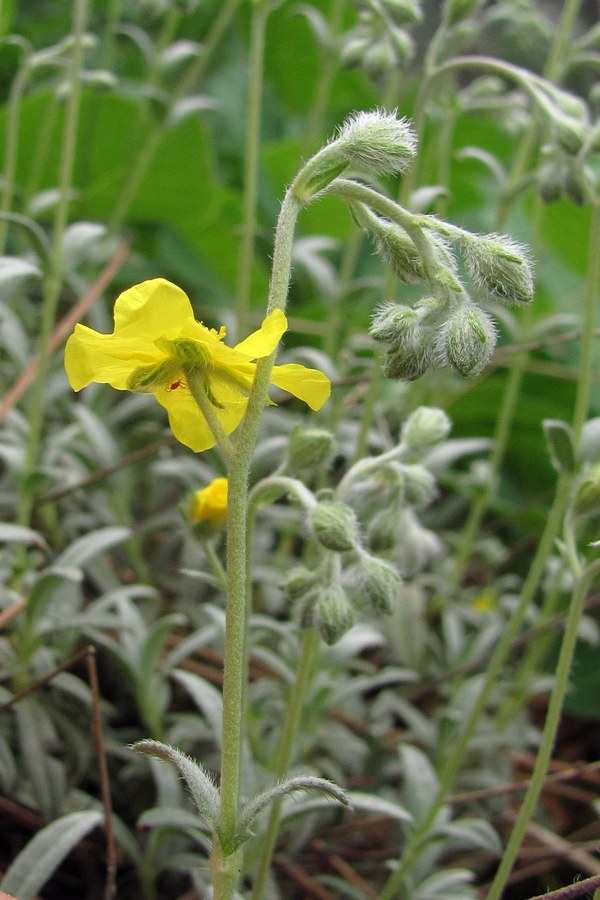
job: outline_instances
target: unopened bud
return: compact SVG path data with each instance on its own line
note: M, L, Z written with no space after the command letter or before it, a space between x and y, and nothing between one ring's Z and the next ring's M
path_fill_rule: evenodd
M401 439L410 451L422 451L445 439L451 430L451 421L445 412L441 409L426 407L420 407L412 412L402 427Z
M354 511L349 507L340 503L327 501L318 503L309 513L310 523L316 539L328 549L337 552L343 552L355 549L358 542L358 523Z
M412 506L426 506L433 500L437 493L437 487L435 478L430 470L419 464L402 466L404 477L404 498L407 503Z
M313 625L317 628L325 642L329 645L336 643L354 624L354 611L345 593L339 585L333 585L323 590L313 610Z
M365 49L361 62L362 66L370 77L375 80L380 79L385 76L397 67L398 62L392 45L385 37L372 43Z
M438 346L442 360L449 363L458 373L466 377L474 377L481 373L491 358L496 344L496 334L494 326L489 316L471 303L463 303L443 325L438 338Z
M418 345L419 339L420 322L418 313L413 308L392 302L381 305L374 314L369 332L373 339L394 349L414 347Z
M433 348L431 342L427 340L426 336L420 332L418 343L411 347L402 347L389 351L386 355L383 370L385 377L409 381L413 381L424 375L427 370L433 366Z
M469 16L478 9L482 5L482 0L446 0L443 11L444 18L448 26L452 26L456 24Z
M358 562L358 594L361 603L371 608L374 612L386 614L391 613L397 601L401 583L401 579L397 571L390 563L366 553L361 553Z
M303 566L296 566L289 571L282 582L281 587L292 600L296 600L304 596L313 591L318 583L318 576L312 571Z
M415 0L382 0L382 5L391 18L398 25L418 23L422 18L422 13L420 3Z
M407 121L379 110L355 113L346 120L334 142L337 148L349 165L375 175L391 174L395 172L402 172L407 168L415 154L417 146L417 139L412 129Z
M506 236L498 235L477 236L473 234L466 242L466 261L474 281L492 300L508 305L526 305L533 299L534 287L532 268L525 248Z
M326 464L331 456L333 445L333 438L330 432L316 428L308 428L298 425L292 430L289 439L286 469L293 473L304 471L313 472Z
M595 513L600 515L600 463L589 470L577 489L574 503L576 512L583 514Z

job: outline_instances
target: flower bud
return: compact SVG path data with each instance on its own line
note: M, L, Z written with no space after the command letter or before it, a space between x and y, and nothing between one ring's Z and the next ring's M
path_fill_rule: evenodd
M333 585L323 590L313 610L313 625L317 628L325 642L329 645L336 643L354 624L354 611L345 593L339 585Z
M391 550L395 547L399 539L400 527L399 507L395 505L381 510L371 517L368 525L367 540L369 548L375 552L383 552Z
M493 323L487 314L470 303L463 303L443 325L438 337L438 347L441 359L449 364L460 374L466 377L473 377L481 373L492 356L496 342L496 333Z
M407 121L379 110L357 112L346 120L334 142L337 148L348 164L371 174L380 175L402 172L406 169L416 152L417 142L416 136Z
M362 66L370 77L375 80L382 78L396 68L398 63L394 49L390 42L385 38L372 43L366 48L361 61Z
M304 596L313 591L318 583L318 576L312 571L303 566L294 566L287 574L281 584L282 588L285 592L292 600L296 600Z
M410 381L420 378L427 370L433 366L433 348L431 342L427 342L426 334L420 330L418 343L411 347L402 347L388 351L385 358L383 370L385 377Z
M357 581L357 588L360 602L377 613L390 614L397 602L401 581L400 575L390 563L366 553L361 553L358 560Z
M309 513L310 524L317 540L328 549L337 552L343 552L355 549L358 542L358 524L355 513L350 507L337 502L325 501L317 504Z
M372 338L380 343L387 344L394 349L414 347L418 345L420 326L419 315L413 308L392 302L388 302L380 306L374 314L369 332Z
M397 544L398 565L406 580L421 571L430 560L442 553L443 545L435 533L423 527L410 507L401 510L399 515L402 540Z
M215 533L225 526L227 518L228 480L224 477L214 479L207 487L194 493L186 515L189 522L193 524L196 532L202 537L208 537Z
M382 0L382 5L393 21L398 25L419 23L422 19L422 12L420 7L420 3L415 0Z
M419 407L411 413L402 428L401 439L408 449L416 452L424 450L445 439L451 430L451 421L445 412L437 408Z
M289 472L298 473L304 470L313 472L326 464L331 456L333 445L333 438L330 432L316 428L308 428L298 425L292 431L289 438L286 467Z
M402 468L404 475L404 498L407 503L412 506L426 506L433 500L437 493L437 487L435 478L431 472L423 466L418 464L404 465Z
M526 305L533 299L534 289L532 268L525 248L506 236L498 235L479 236L469 235L466 242L466 261L474 281L492 300L508 305Z
M452 26L466 18L476 11L478 7L482 5L482 0L446 0L443 11L444 18L448 26Z
M588 514L593 513L600 514L600 464L598 464L590 469L579 485L576 492L574 504L576 512L580 514Z

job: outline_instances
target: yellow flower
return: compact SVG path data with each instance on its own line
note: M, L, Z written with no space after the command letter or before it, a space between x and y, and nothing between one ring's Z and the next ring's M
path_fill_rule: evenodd
M228 480L224 476L215 479L206 487L194 493L188 512L188 518L192 523L208 521L217 526L225 525L227 514Z
M163 279L159 278L143 282L125 291L117 298L114 309L114 330L112 334L101 334L81 324L77 325L65 348L65 367L71 387L77 392L92 382L108 383L116 389L152 393L168 413L170 426L176 438L197 453L214 446L216 441L186 382L190 375L197 379L224 432L229 435L238 425L244 414L256 367L254 360L270 356L288 327L284 313L277 309L264 319L260 328L232 348L223 343L225 326L217 332L196 321L189 299L182 289ZM273 366L271 383L303 400L315 411L324 404L330 393L330 380L320 371L295 364Z

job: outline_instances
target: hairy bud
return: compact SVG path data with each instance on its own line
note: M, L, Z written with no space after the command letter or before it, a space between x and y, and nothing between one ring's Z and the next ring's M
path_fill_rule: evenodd
M286 469L293 473L310 470L308 471L313 472L327 463L331 456L333 445L333 438L330 432L316 428L306 428L299 425L294 428L290 434L288 446Z
M342 126L338 136L333 143L348 164L361 170L376 175L390 174L405 171L416 152L417 142L415 134L406 120L379 110L354 113Z
M355 549L358 543L358 523L354 511L349 507L343 504L329 501L325 501L317 504L309 513L310 524L316 538L324 547L335 552L343 552Z
M408 449L416 452L424 450L445 439L451 430L451 421L444 411L440 409L427 407L419 407L411 413L402 428L401 439Z
M391 348L395 349L416 347L419 342L420 321L417 311L410 307L392 302L388 302L380 306L375 313L369 330L372 338L380 343L387 344Z
M465 302L454 312L443 325L438 336L438 348L441 360L448 364L464 377L474 377L481 373L492 356L496 342L496 334L494 326L489 316L477 307Z
M486 293L489 298L507 305L526 305L533 299L534 287L532 268L525 248L506 236L498 235L476 236L469 235L466 244L466 261L472 276L479 288Z
M419 341L411 347L402 347L387 351L383 370L385 377L410 381L420 378L427 370L433 366L433 349L431 341L426 340L426 333L419 332Z
M313 610L313 626L317 628L325 642L329 645L336 643L353 626L355 618L353 609L343 589L338 585L332 585L322 591Z
M386 614L391 613L397 601L401 582L400 575L390 563L366 553L360 553L357 568L357 591L360 603L371 608L374 612Z

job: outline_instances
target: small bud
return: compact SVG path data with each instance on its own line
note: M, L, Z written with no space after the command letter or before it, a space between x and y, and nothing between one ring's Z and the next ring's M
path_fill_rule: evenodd
M401 578L395 568L385 561L366 553L361 553L358 560L357 579L357 591L361 603L371 608L375 613L390 614L397 602L401 582Z
M433 446L446 438L451 430L451 421L445 412L440 409L427 407L419 407L411 413L402 428L401 439L409 450L418 452Z
M327 501L318 503L309 513L310 523L316 539L328 549L337 552L343 552L355 549L358 542L358 523L354 511L349 507L340 503Z
M471 304L465 303L456 310L443 325L438 337L438 348L441 361L448 364L460 374L466 377L474 377L481 373L491 358L496 344L496 332L491 319L483 311Z
M580 514L588 514L593 513L600 515L600 464L597 464L588 471L583 479L580 483L576 492L574 504L575 511Z
M336 643L354 624L354 611L345 593L339 585L333 585L323 590L314 608L313 615L313 625L317 628L325 642L329 645Z
M370 77L375 80L380 79L385 76L396 68L398 63L394 49L390 42L386 38L372 43L366 48L361 61L361 65Z
M416 464L411 465L403 465L402 469L404 476L404 498L407 503L412 506L426 506L433 500L437 493L437 488L435 479L432 473L422 465Z
M416 152L417 139L406 119L399 119L394 115L378 110L365 112L358 112L349 117L343 125L334 143L339 151L350 165L375 175L391 174L395 172L402 172L406 169Z
M409 381L413 381L424 375L427 370L433 366L433 348L431 342L427 341L426 335L420 330L418 343L412 347L402 347L387 352L383 370L385 377Z
M388 302L380 306L374 314L369 332L372 338L381 343L390 345L391 349L418 347L420 326L418 313L413 308L392 302Z
M411 508L408 507L400 511L399 517L401 521L400 527L403 539L397 544L397 558L399 568L407 579L420 572L431 559L440 555L443 550L443 544L434 532L423 527Z
M333 447L333 438L330 432L316 428L308 428L298 425L292 431L289 438L286 468L289 472L297 473L303 471L313 472L326 464L330 458Z
M281 584L282 588L285 592L293 601L305 596L312 591L313 591L318 583L318 576L312 571L303 566L294 566L287 574Z
M382 0L382 4L392 20L398 25L409 24L413 24L421 21L423 16L420 3L415 0Z
M381 510L371 517L368 527L367 538L368 547L375 552L383 552L391 550L395 547L399 539L400 527L399 507L395 505Z
M188 521L193 525L197 534L202 537L210 537L225 526L227 518L228 480L224 477L214 479L206 488L196 491L193 495L186 514Z
M446 0L443 11L444 18L447 25L451 27L469 16L479 8L482 4L482 0Z
M506 305L526 305L533 299L534 289L532 268L525 248L506 236L498 235L489 235L485 236L469 235L466 242L466 261L474 281L490 298Z

